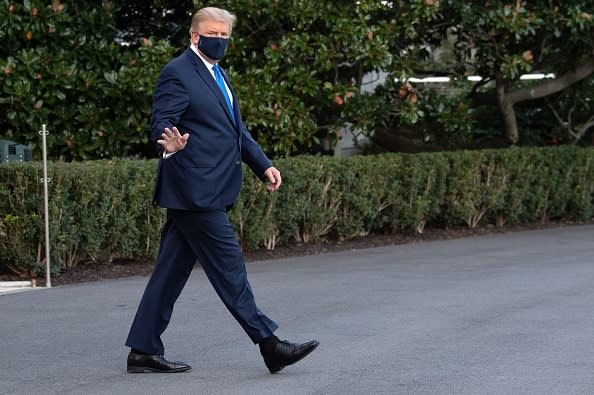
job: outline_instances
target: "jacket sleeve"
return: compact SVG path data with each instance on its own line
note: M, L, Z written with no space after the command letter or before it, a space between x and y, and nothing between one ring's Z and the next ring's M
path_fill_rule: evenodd
M189 95L185 87L179 78L174 68L169 65L163 69L160 75L153 95L151 125L151 139L158 148L159 154L162 154L162 147L156 144L156 140L161 139L164 128L170 128L177 125L182 115L186 110L190 101Z

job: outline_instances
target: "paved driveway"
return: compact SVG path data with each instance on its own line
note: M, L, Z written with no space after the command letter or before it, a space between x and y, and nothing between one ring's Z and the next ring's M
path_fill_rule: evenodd
M318 338L322 345L306 359L276 375L269 375L255 347L219 302L201 270L195 270L175 309L171 326L164 337L169 358L191 362L194 370L183 374L125 374L125 338L147 278L130 278L0 295L0 393L5 394L562 394L594 394L594 226L569 227L394 246L253 263L247 265L259 307L280 324L279 337L300 341Z

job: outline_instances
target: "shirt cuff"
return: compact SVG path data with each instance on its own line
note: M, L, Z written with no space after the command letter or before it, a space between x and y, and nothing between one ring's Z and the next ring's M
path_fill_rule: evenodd
M176 153L178 151L170 152L172 153L167 153L165 150L163 153L163 159L166 159L170 157Z

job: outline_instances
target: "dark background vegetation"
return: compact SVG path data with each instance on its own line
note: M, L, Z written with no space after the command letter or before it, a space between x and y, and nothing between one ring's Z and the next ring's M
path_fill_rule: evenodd
M239 17L223 65L231 77L247 125L269 156L282 166L287 181L282 194L270 196L256 180L246 175L244 192L231 216L246 253L327 242L341 243L371 234L418 236L430 229L471 229L563 221L591 221L594 191L592 148L594 144L594 22L590 0L522 1L403 0L399 1L221 0L216 5L233 11ZM152 261L164 213L149 205L154 168L154 148L148 137L151 96L159 72L166 62L187 48L189 22L194 11L210 3L201 0L23 1L0 0L0 137L30 146L36 160L41 158L39 130L46 123L52 182L50 186L54 273L71 271L82 262ZM43 268L41 190L38 161L26 165L0 165L0 267L26 277L38 274ZM362 153L375 154L350 158L311 158L311 154L329 154L347 128L363 140ZM410 78L449 77L451 82L424 84ZM538 73L555 77L524 81L522 75ZM481 81L469 81L468 76L481 76Z
M270 156L281 157L331 149L347 125L358 134L370 137L379 150L412 152L519 145L535 146L562 144L592 145L592 101L594 61L594 23L590 2L584 0L494 1L428 0L396 1L222 0L217 4L239 15L229 50L223 63L232 78L248 126ZM74 160L126 157L146 158L154 155L147 134L152 89L162 65L188 45L188 27L193 11L208 4L204 1L132 0L106 1L1 1L0 6L0 137L32 146L36 157L40 156L38 128L47 123L51 159ZM448 76L453 82L445 84L410 83L409 77ZM524 73L554 74L557 78L531 81L519 80ZM481 82L468 82L470 74L484 77ZM377 89L370 89L374 79L381 83Z

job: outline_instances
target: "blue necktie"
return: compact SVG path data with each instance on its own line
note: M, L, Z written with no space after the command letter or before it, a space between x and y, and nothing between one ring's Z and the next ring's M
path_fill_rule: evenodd
M218 64L214 64L212 68L213 71L215 76L216 81L225 99L230 113L234 123L235 123L235 119L233 109L231 103L222 75L218 66Z

